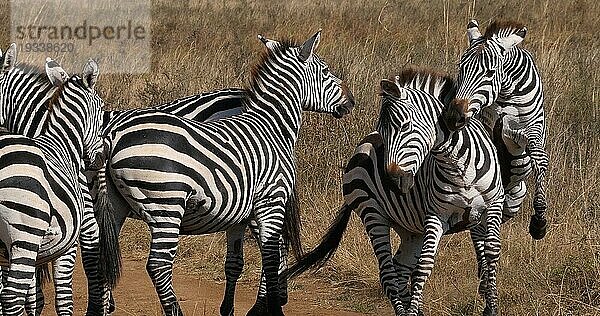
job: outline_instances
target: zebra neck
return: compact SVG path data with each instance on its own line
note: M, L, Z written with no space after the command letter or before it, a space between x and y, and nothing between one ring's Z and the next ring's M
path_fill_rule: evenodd
M10 132L30 137L38 136L42 132L43 126L42 122L46 120L48 104L56 89L55 87L51 85L47 78L38 73L29 73L21 69L14 69L8 74L0 88L3 94L2 99L3 108L1 109L2 115L0 120L1 125L7 128Z
M444 165L461 166L461 160L464 155L464 148L468 148L470 144L467 131L468 127L455 132L452 132L447 129L444 124L438 124L436 142L431 151L432 158L434 158L438 163L442 163Z
M541 81L539 74L533 61L533 58L529 52L517 46L507 54L504 59L503 69L504 75L498 99L499 102L509 102L513 99L520 99L519 104L532 99L527 95L534 96L540 95L532 90L541 90L542 86L539 82Z
M261 126L275 137L281 137L282 140L289 145L294 146L298 138L302 117L301 103L299 95L273 88L265 89L257 85L249 94L248 101L246 105L247 111L247 115L254 117L259 121Z
M77 171L81 167L81 163L84 156L83 131L83 123L85 119L77 110L81 111L81 109L69 109L75 111L66 111L62 108L66 106L62 101L53 108L46 121L46 128L42 133L38 139L42 142L53 148L53 151L60 154L64 158L68 158Z

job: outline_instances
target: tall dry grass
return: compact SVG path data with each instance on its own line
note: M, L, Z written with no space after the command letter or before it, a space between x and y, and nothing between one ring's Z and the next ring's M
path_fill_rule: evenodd
M549 232L545 240L533 242L527 232L531 203L528 197L519 217L502 227L502 254L499 273L500 311L502 315L600 315L600 157L600 69L599 52L600 4L592 0L532 1L395 1L323 0L318 2L292 1L218 1L200 0L174 1L158 0L153 3L152 47L153 51L152 72L143 76L107 75L100 78L99 89L113 109L147 106L203 91L244 85L251 65L263 48L256 38L258 32L276 40L286 36L302 41L318 29L323 28L322 40L318 52L348 83L358 102L352 116L340 120L307 113L297 147L299 186L305 245L309 247L316 243L341 204L341 170L357 142L373 129L378 109L377 89L379 81L409 63L425 65L455 74L458 57L466 47L465 26L469 18L475 17L484 28L492 18L509 18L525 22L529 31L523 45L534 54L544 82L548 131L547 149L551 160L547 181ZM429 315L474 315L480 313L483 306L476 293L477 280L474 255L467 233L443 238L434 272L427 285L424 304ZM363 312L382 310L392 313L379 290L376 263L362 226L355 217L333 261L318 276L322 282L331 282L339 287L338 303ZM176 267L221 279L225 240L222 234L182 238ZM147 252L147 236L141 223L129 223L122 239L126 256L144 258ZM245 279L257 280L260 260L253 242L247 241ZM3 44L8 42L7 16L1 15L0 39ZM8 12L7 4L1 2L0 12Z

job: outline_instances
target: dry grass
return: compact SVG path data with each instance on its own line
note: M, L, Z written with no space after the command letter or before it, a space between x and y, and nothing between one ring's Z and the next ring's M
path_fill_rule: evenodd
M340 121L318 115L306 115L297 150L305 246L314 246L341 203L341 169L357 142L373 128L378 106L376 91L379 81L408 63L427 65L445 71L455 72L458 56L466 48L465 25L470 17L476 17L483 27L493 18L511 18L524 22L529 31L523 45L533 53L543 76L548 124L548 149L551 159L548 183L550 230L544 241L533 242L526 231L532 204L529 198L519 217L502 227L503 249L499 273L500 309L502 315L600 315L600 157L600 68L599 53L600 3L592 0L530 1L395 1L324 0L311 3L303 1L226 1L192 0L176 2L155 0L153 11L153 56L152 73L139 76L102 76L99 88L112 108L126 108L151 105L197 92L244 84L250 67L262 48L255 35L259 33L275 39L286 37L303 40L321 27L323 32L319 53L348 83L357 100L357 107L351 116ZM481 313L482 305L476 294L475 260L467 233L444 238L433 275L428 283L425 296L426 313L433 315L472 315ZM363 229L355 217L334 260L318 276L338 284L347 297L354 297L346 303L359 311L369 312L378 304L386 304L380 293L375 261ZM223 278L224 235L217 235L183 238L176 266L180 269L192 269L209 277ZM146 256L147 236L140 223L129 223L122 239L127 256ZM247 242L245 278L256 279L260 260L252 242ZM8 42L6 23L0 23L0 43ZM0 3L0 12L8 12L5 3ZM361 300L353 299L359 291Z

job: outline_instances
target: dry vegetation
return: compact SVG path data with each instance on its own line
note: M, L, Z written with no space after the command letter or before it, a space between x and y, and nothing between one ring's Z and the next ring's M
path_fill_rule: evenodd
M600 69L599 52L600 3L592 0L528 1L395 1L324 0L317 2L293 1L215 1L206 0L154 1L153 12L153 72L143 76L105 75L100 80L100 90L112 108L124 108L145 106L204 91L244 85L251 65L263 48L256 39L258 32L276 40L286 36L301 41L320 28L324 31L318 52L348 83L358 102L352 116L340 120L307 113L297 148L304 240L306 249L316 243L341 203L341 169L357 142L373 129L378 109L377 87L380 79L388 76L407 63L425 65L454 73L460 53L466 48L465 26L469 18L476 17L483 29L493 18L510 18L525 22L529 31L523 45L534 54L544 81L548 130L547 148L551 158L548 187L550 230L545 240L533 242L527 232L532 200L527 200L520 216L502 227L503 245L499 276L500 310L502 315L600 315L600 192L598 180L600 173ZM475 260L468 234L464 233L444 238L433 275L427 285L424 306L428 315L478 315L484 306L476 293ZM317 275L319 282L333 282L339 289L338 304L367 313L383 307L385 312L391 312L379 289L376 264L362 226L355 216L341 247L331 263ZM223 278L224 234L208 236L183 238L178 256L177 268L202 273L211 278ZM129 223L122 239L126 257L146 257L147 235L141 223ZM260 261L254 243L248 240L244 279L257 280ZM8 16L0 16L0 43L8 43ZM4 1L0 6L0 12L9 12Z

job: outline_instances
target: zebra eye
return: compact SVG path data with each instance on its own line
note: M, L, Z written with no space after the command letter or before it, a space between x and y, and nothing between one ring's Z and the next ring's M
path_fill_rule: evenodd
M405 132L409 130L410 128L410 122L408 122L406 123L401 126L401 130L399 131L404 132Z
M495 73L496 70L494 69L489 69L490 70L487 70L485 75L487 76L485 77L492 77Z
M329 73L329 69L327 68L323 68L322 72L323 74L323 75L327 76Z

